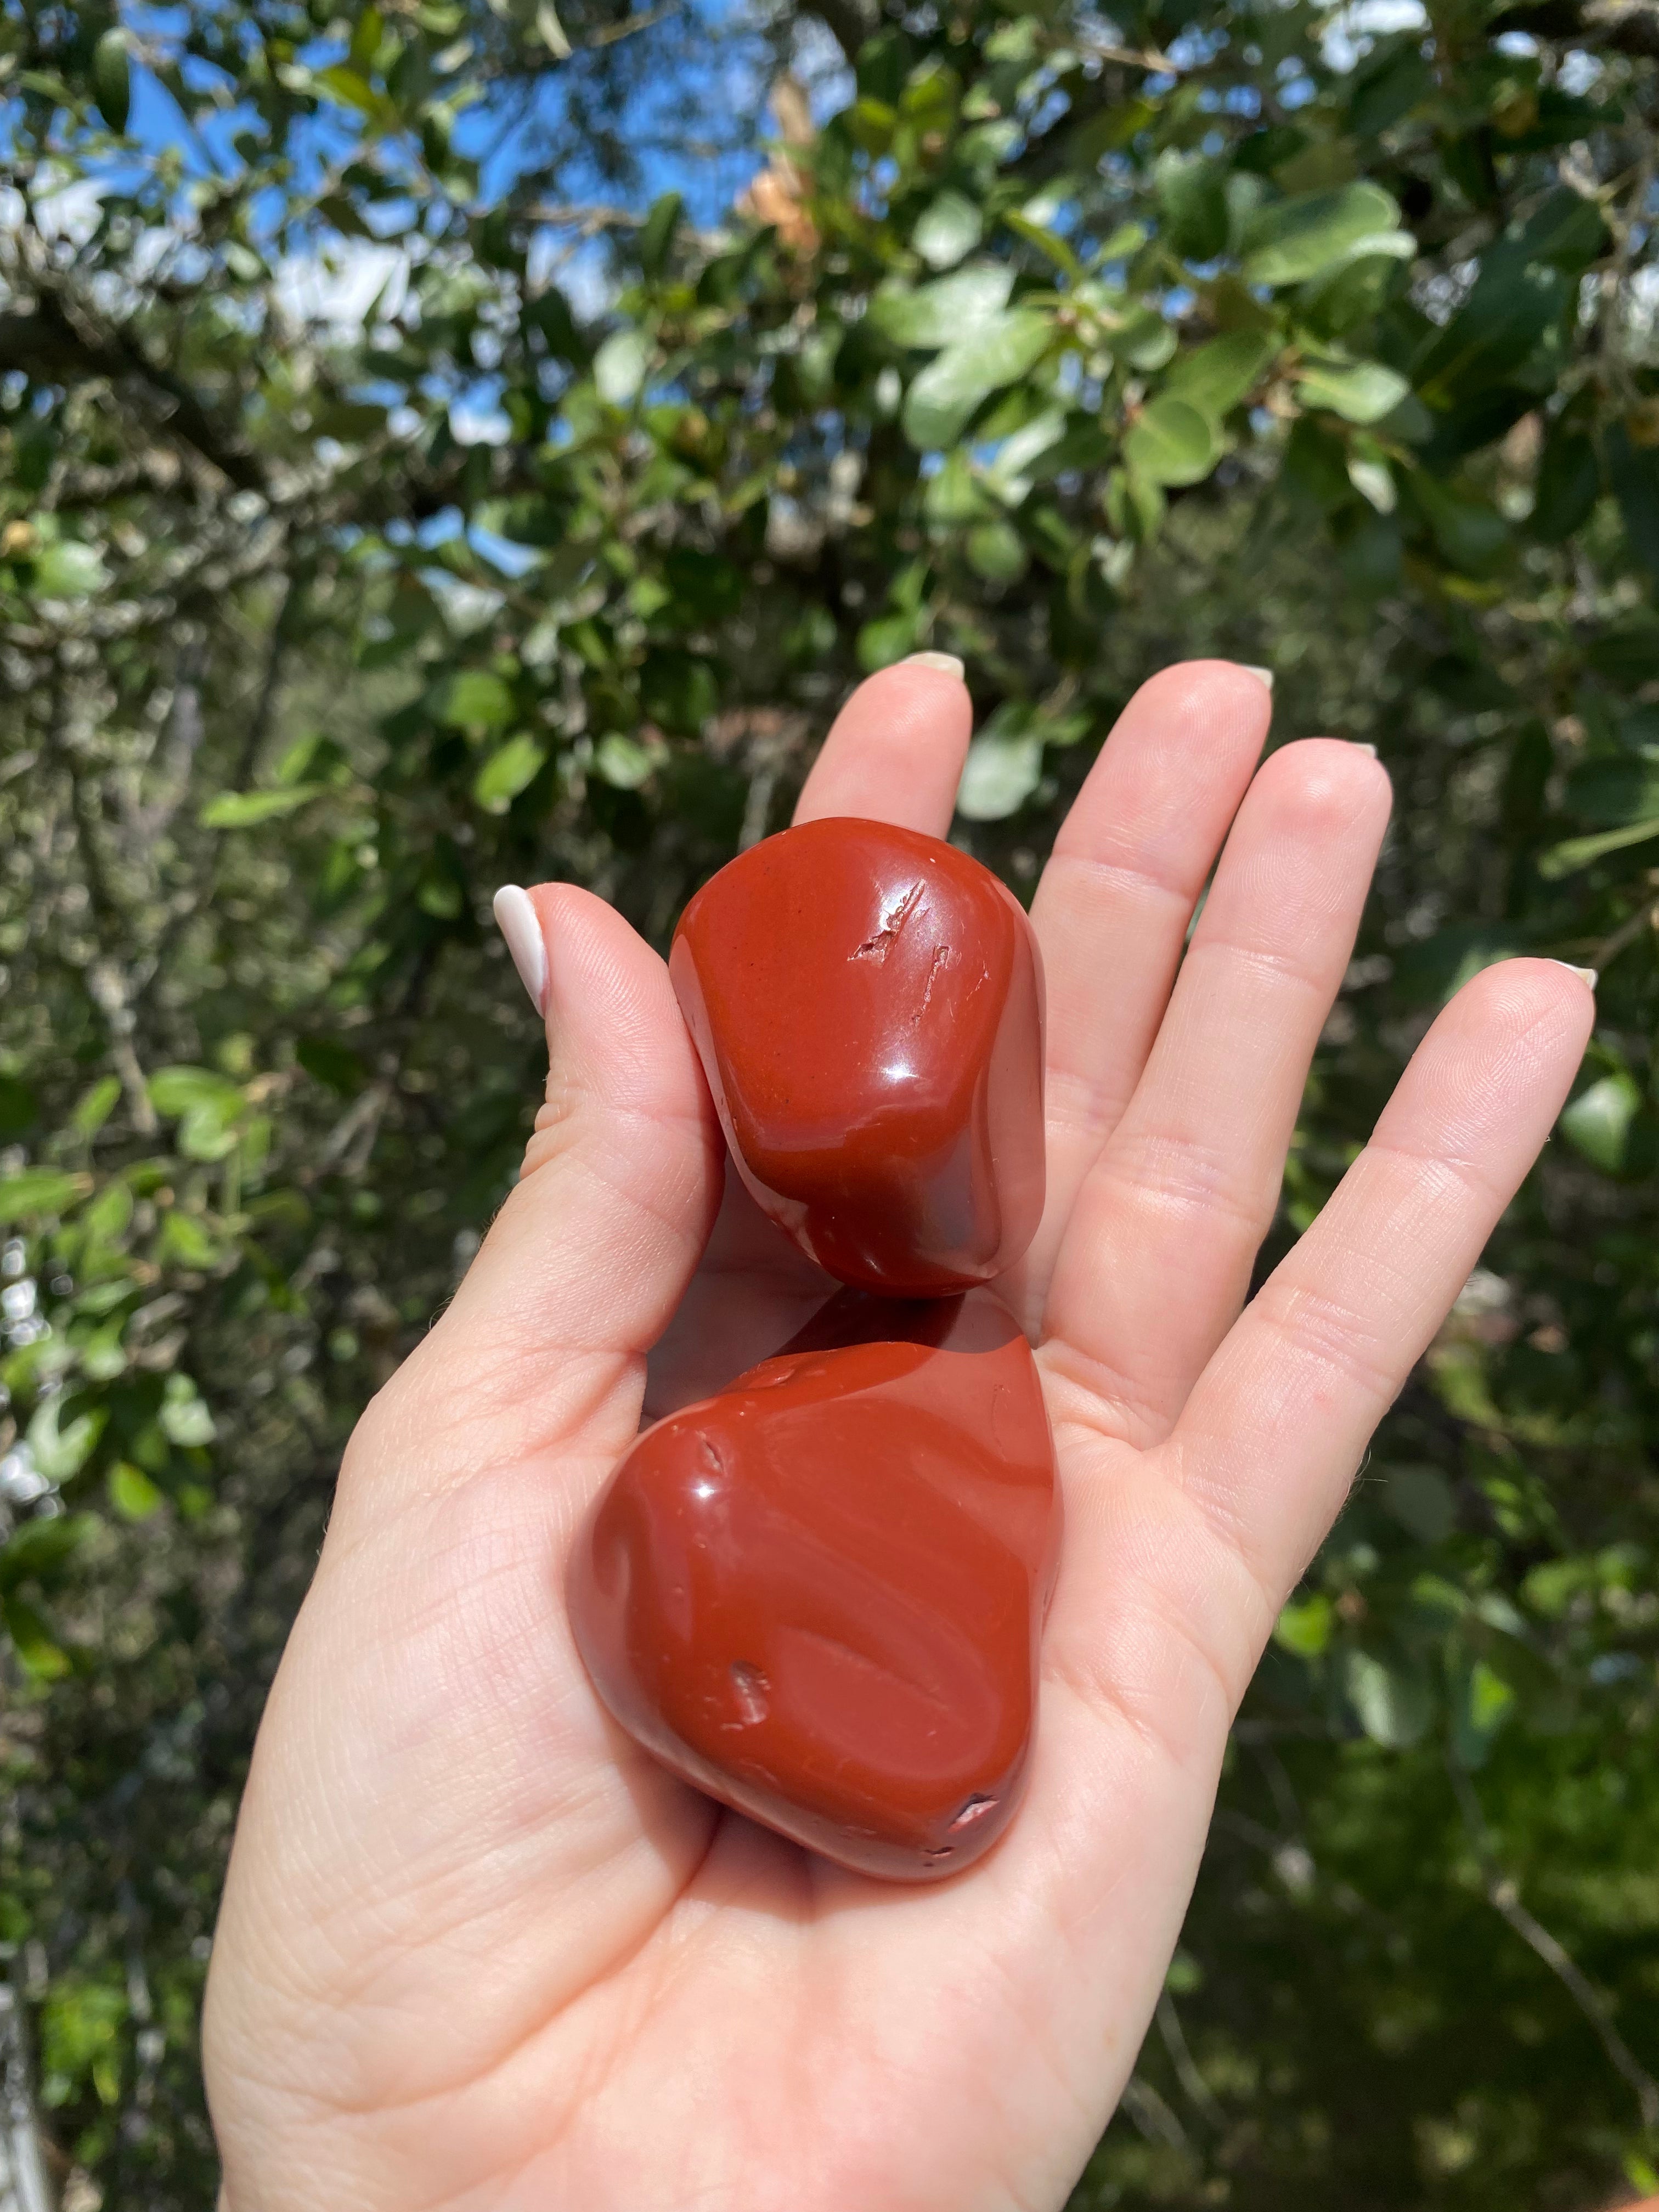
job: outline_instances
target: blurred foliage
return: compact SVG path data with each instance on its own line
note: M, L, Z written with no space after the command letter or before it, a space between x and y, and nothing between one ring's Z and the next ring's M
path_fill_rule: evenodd
M0 13L0 1314L1 1942L34 2008L46 2118L83 2207L202 2209L215 2191L193 2026L221 1870L258 1706L321 1537L337 1454L358 1411L441 1304L512 1174L539 1080L538 1041L487 915L497 884L560 874L593 885L660 943L689 891L738 845L778 826L836 705L857 675L928 645L963 655L981 714L956 834L1028 893L1066 801L1133 684L1169 659L1210 651L1275 669L1281 733L1325 728L1379 745L1399 807L1358 952L1320 1050L1265 1267L1319 1210L1437 1004L1481 963L1527 949L1602 969L1597 1039L1555 1141L1379 1438L1350 1509L1286 1613L1237 1732L1209 1859L1141 2065L1074 2205L1586 2209L1659 2183L1659 1633L1655 1029L1659 1015L1659 370L1652 238L1659 31L1642 4L1432 5L962 3L735 17L524 0L74 9L19 0ZM736 205L705 204L772 72L787 60L762 164Z

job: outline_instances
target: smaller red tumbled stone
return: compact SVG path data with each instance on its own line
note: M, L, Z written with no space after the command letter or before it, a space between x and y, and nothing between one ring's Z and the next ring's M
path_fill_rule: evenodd
M832 817L767 838L721 870L689 903L671 946L670 970L740 1176L762 1207L827 1272L854 1287L908 1297L940 1294L994 1279L1018 1261L1035 1233L1043 1202L1042 976L1036 939L1019 902L981 864L941 841L878 822Z
M993 1294L981 1291L925 1305L842 1293L788 1346L710 1399L672 1415L641 1436L598 1500L576 1543L567 1577L568 1612L583 1660L606 1707L633 1737L685 1782L844 1866L893 1880L930 1880L967 1867L1006 1828L1022 1788L1036 1717L1041 1627L1058 1559L1060 1509L1047 1412L1026 1339Z

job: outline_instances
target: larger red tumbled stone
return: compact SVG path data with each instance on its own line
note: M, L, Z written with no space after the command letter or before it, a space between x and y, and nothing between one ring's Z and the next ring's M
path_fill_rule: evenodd
M568 1607L582 1658L606 1706L633 1737L684 1781L828 1857L870 1875L921 1881L957 1871L985 1851L1008 1824L1021 1788L1036 1719L1040 1630L1058 1559L1060 1511L1048 1424L1026 1340L992 1293L978 1291L922 1307L842 1293L793 1344L709 1400L670 1416L641 1436L601 1495L580 1535L568 1573Z
M993 1279L1021 1256L1035 1232L1043 1204L1042 979L1036 939L1018 901L981 864L939 840L876 822L837 817L802 825L763 842L721 870L689 903L672 944L670 970L740 1175L764 1211L830 1273L855 1287L904 1297L932 1296Z

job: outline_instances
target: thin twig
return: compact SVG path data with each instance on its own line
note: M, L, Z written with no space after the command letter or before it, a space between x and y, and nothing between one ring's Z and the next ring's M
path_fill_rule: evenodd
M1138 49L1102 41L1079 40L1077 43L1080 50L1101 59L1137 68L1156 74L1165 74L1178 77L1183 74L1182 68L1170 57L1154 49Z
M1448 1760L1448 1770L1462 1817L1481 1866L1488 1901L1558 1978L1595 2032L1612 2064L1635 2093L1643 2126L1650 2129L1659 2126L1659 2082L1643 2066L1617 2031L1607 2002L1564 1946L1521 1902L1518 1883L1504 1873L1495 1854L1489 1830L1469 1777L1455 1760Z
M1153 2086L1137 2074L1131 2076L1121 2094L1121 2104L1141 2135L1149 2141L1161 2141L1174 2149L1190 2154L1191 2143L1176 2114Z
M1156 2016L1159 2032L1184 2094L1209 2124L1218 2128L1224 2124L1225 2115L1199 2069L1187 2042L1173 1997L1167 1988L1160 1994Z
M622 22L600 30L573 51L578 52L593 51L618 43L669 18L680 11L680 0L672 0L670 3L642 15L628 19Z
M1656 898L1640 908L1603 941L1592 954L1589 964L1600 972L1640 937L1645 927L1659 932L1659 898Z

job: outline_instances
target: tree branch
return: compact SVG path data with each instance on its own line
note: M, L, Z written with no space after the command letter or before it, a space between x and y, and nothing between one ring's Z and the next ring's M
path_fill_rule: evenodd
M811 11L831 33L849 64L855 64L860 49L880 26L880 9L872 0L815 0Z
M72 306L53 289L44 286L36 292L33 313L0 313L0 370L17 368L51 378L103 379L115 384L137 382L167 404L156 410L166 429L191 447L232 483L268 497L268 484L262 464L232 430L217 422L190 386L172 371L151 362L129 331L104 328L77 300Z

